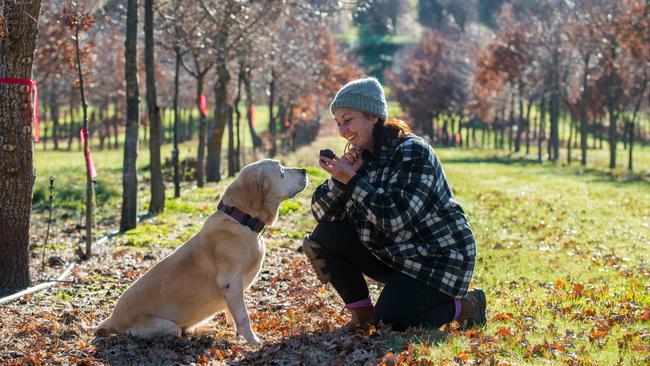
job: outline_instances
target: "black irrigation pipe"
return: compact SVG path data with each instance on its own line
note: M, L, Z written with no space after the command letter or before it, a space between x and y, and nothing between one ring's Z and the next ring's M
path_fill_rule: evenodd
M0 299L0 305L3 305L13 301L27 295L35 293L62 283L68 283L69 281L64 280L73 270L77 263L73 261L74 262L70 262L62 274L57 277L56 280L49 281L26 289L17 293L10 295ZM95 245L101 245L107 241L111 235L107 234L95 243Z
M50 228L52 220L53 203L54 193L54 185L55 177L50 175L49 182L50 180L49 193L49 199L48 212L49 210L48 218L46 236L44 242L42 255L41 268L44 268L45 262L45 256L47 248L47 245L49 237Z

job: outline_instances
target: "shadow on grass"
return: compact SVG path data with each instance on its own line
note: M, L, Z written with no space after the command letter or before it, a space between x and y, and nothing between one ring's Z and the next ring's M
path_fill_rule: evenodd
M520 165L527 165L534 164L538 165L539 164L537 160L523 157L505 156L498 156L494 155L492 156L480 156L472 157L452 158L448 158L444 159L443 164L447 163L460 164L480 164L484 163L489 164Z
M455 158L444 159L443 164L497 164L509 166L526 167L530 167L535 166L541 169L535 174L551 174L557 176L574 176L591 178L588 182L595 183L612 183L616 184L645 183L650 183L650 172L629 172L628 170L618 169L613 170L601 168L576 166L565 165L567 163L555 163L547 161L539 162L536 158L532 158L520 156L486 156Z
M219 337L212 336L190 337L174 337L142 338L123 335L95 338L92 343L95 347L95 358L111 365L171 365L208 362L217 360L232 365L276 365L299 364L303 365L352 364L376 364L389 352L397 354L408 348L409 344L425 344L429 346L445 343L449 333L437 330L413 329L405 332L379 331L372 334L355 333L340 335L326 331L299 334L287 337L277 342L265 343L259 349L240 345Z
M371 335L359 333L340 335L327 331L323 331L309 334L305 333L292 336L275 343L267 344L255 351L247 353L243 359L230 363L234 365L285 365L289 364L312 365L351 365L378 364L386 354L390 352L397 354L408 348L408 344L416 344L425 343L430 346L442 343L447 339L448 333L436 330L414 329L403 332L394 332L389 330L376 332Z
M207 336L195 337L176 337L172 336L148 338L143 338L124 335L97 337L92 341L95 348L95 358L111 365L172 365L196 363L200 358L209 357L209 349L225 350L230 350L233 344L225 339Z

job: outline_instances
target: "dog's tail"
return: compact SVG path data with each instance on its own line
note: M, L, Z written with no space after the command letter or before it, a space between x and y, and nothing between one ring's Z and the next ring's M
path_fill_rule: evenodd
M110 316L100 323L95 332L95 335L100 336L107 336L116 332L115 325L114 327L112 316Z

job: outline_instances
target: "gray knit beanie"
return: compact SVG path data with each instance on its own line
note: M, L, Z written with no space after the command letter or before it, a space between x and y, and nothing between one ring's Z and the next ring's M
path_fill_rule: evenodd
M383 89L381 85L375 77L369 77L368 78L353 80L342 87L337 93L330 106L330 110L333 115L336 109L345 108L349 108L374 115L385 121L387 118L387 105Z

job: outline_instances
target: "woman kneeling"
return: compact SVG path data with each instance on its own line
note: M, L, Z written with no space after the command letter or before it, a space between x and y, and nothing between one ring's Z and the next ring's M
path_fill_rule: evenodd
M439 160L430 145L424 140L413 134L403 121L387 118L387 107L382 86L373 77L350 82L339 90L330 107L341 136L347 140L349 148L343 156L321 155L319 165L332 176L313 191L312 211L319 225L304 239L303 248L322 283L330 282L352 313L352 320L343 328L348 330L367 324L386 324L397 330L403 330L411 326L440 326L457 319L465 327L485 324L486 301L484 292L479 289L468 289L472 279L476 253L475 240L464 211L453 196ZM385 284L375 306L372 302L364 275Z

